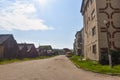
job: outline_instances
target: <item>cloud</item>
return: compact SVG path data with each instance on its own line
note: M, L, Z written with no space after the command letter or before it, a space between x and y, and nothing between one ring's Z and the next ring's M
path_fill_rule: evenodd
M47 4L49 0L37 0L39 3L41 7L45 7Z
M36 18L37 17L34 17L38 15L35 7L33 3L32 3L28 0L19 0L21 1L17 0L14 0L14 2L9 2L11 1L7 2L10 4L8 5L0 6L0 29L11 30L15 30L13 29L20 30L52 30L55 28L45 25L44 21L45 22L44 20ZM0 4L3 3L4 3L8 0L4 1L6 0L2 0L1 2L0 0Z
M39 5L42 10L43 10L47 7L51 7L49 6L54 4L51 3L53 3L57 0L35 0L35 2Z

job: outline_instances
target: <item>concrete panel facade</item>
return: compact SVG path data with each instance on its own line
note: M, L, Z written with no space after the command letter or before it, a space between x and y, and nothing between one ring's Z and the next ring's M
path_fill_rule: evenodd
M110 43L109 41L110 47L110 49L113 50L120 50L120 3L119 5L120 1L120 0L83 0L82 6L81 8L81 12L83 16L84 22L84 56L87 60L88 57L89 59L98 61L100 60L101 54L107 53L106 52L108 47L107 36L106 32L107 33L106 29L108 26L109 37Z

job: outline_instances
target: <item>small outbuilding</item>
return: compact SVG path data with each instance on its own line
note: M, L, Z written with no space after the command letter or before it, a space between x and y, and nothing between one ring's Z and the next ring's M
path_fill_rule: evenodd
M0 59L6 59L4 58L9 59L16 58L18 55L18 47L17 43L12 34L0 34Z
M39 48L39 53L41 56L45 56L54 55L54 52L51 45L42 45L44 46L39 46L38 50Z
M33 58L38 57L38 53L34 45L35 44L27 44L26 43L27 49L26 57L31 58Z
M24 44L18 44L19 50L18 58L25 58L27 53L27 47L26 43L22 43Z

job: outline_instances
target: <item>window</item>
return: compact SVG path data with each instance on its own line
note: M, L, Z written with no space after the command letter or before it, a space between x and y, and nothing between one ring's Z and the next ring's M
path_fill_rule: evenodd
M88 17L88 21L90 21L90 17Z
M96 33L96 27L92 28L92 35L93 37Z
M96 48L97 50L96 45L93 45L92 47L92 51L95 55L96 54L96 50L97 52Z
M95 9L94 9L91 14L91 19L93 20L95 17Z
M91 4L93 3L93 0L90 0Z

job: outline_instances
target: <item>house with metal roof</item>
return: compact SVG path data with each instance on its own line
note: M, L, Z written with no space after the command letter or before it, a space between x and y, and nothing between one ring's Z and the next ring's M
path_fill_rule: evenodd
M54 52L51 45L43 45L39 46L39 54L43 56L46 55L54 55Z
M38 57L38 53L34 45L35 44L26 44L27 48L27 50L26 57L31 58Z
M27 52L27 48L26 43L20 43L22 44L18 44L19 50L18 58L25 58L25 56Z
M0 59L6 58L9 59L16 58L18 55L18 47L17 43L12 34L0 34Z

